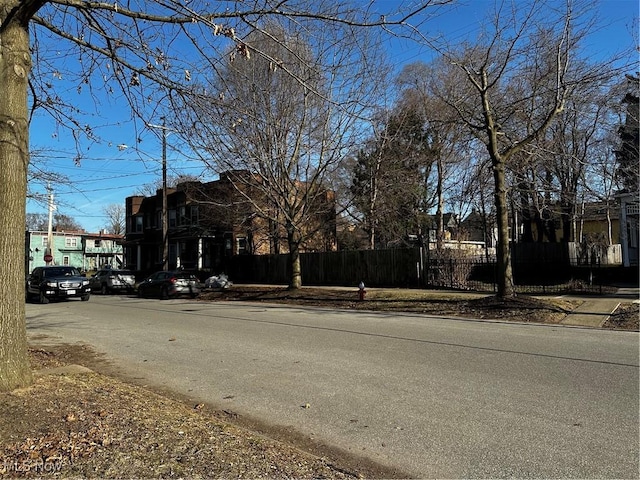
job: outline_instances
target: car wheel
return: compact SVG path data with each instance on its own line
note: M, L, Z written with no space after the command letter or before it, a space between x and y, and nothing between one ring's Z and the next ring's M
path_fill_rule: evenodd
M86 294L81 296L81 301L88 301L90 298L90 294Z
M168 288L165 286L166 287L162 287L160 293L160 298L161 300L165 300L169 298Z
M108 286L105 284L104 283L101 287L100 293L103 295L107 295L109 292Z
M43 292L40 292L39 297L39 303L42 304L47 304L49 303L49 299L47 298Z

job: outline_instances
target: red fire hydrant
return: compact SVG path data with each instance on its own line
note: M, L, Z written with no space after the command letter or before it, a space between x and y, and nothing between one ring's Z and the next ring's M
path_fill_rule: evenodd
M365 286L363 281L362 280L359 284L358 289L359 287L358 295L359 301L363 301L366 293Z

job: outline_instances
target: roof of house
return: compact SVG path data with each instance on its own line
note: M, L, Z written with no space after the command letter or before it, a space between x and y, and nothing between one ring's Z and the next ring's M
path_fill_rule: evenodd
M82 230L76 231L52 231L53 236L80 236L85 238L96 239L103 239L120 240L124 239L124 235L114 234L104 232L92 233L86 232ZM31 235L47 236L48 232L46 231L34 230L30 230L26 232Z

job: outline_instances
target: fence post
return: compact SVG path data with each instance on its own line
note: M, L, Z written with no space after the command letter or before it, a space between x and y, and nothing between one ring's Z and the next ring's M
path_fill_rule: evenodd
M599 282L598 280L599 288L599 293L601 294L603 293L602 286L602 278L601 263L601 259L599 255L597 259L597 263L598 269L597 268L598 276Z
M496 293L497 293L497 261L493 263L493 292Z
M454 279L453 266L453 259L450 258L449 260L450 274L450 280L449 287L452 288L453 288Z

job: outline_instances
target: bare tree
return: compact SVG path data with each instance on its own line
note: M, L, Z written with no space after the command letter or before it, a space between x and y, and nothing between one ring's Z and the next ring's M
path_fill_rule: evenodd
M52 228L56 231L84 231L83 227L74 219L67 215L58 212L53 215L52 222ZM26 213L26 229L34 231L48 231L49 215L45 213Z
M189 140L215 172L231 180L241 198L251 206L250 210L266 227L276 246L282 231L290 260L290 288L301 287L300 248L320 232L335 236L336 209L330 186L331 175L357 139L357 121L366 108L363 95L368 91L367 82L373 78L362 69L371 67L358 58L357 48L366 50L363 36L348 29L324 28L322 34L311 35L297 24L272 22L245 38L244 47L250 60L231 56L224 66L220 66L207 89L213 95L203 95L201 102L183 106L182 113L190 108L194 116L187 120L195 127ZM334 49L340 38L341 49Z
M436 242L436 251L441 252L443 246L444 232L444 211L446 202L453 203L454 198L453 190L459 189L463 184L458 176L454 174L456 165L471 161L468 154L469 148L469 143L472 138L458 120L456 112L440 99L435 92L445 89L445 83L454 79L443 73L436 63L431 65L421 62L415 62L404 67L397 77L396 82L401 91L401 103L413 105L422 111L431 136L432 154L435 165L435 176L436 224L435 230Z
M40 194L36 192L35 185L46 186L54 191L57 190L56 185L72 186L72 181L66 176L54 171L50 160L47 156L47 152L43 150L30 151L30 162L28 171L27 186L28 184L27 198L35 202L44 206L48 204L49 198L48 194Z
M372 134L355 153L342 164L344 177L350 179L347 187L349 194L349 206L346 210L363 228L367 235L367 244L369 249L375 249L379 225L379 214L381 199L381 191L384 184L383 159L382 154L386 147L389 138L386 133L387 117L390 113L385 109L370 118L372 125Z
M124 234L126 221L126 210L124 204L111 204L104 207L103 211L107 218L106 228L109 233L117 235Z
M606 134L609 91L593 85L580 85L575 90L558 120L549 130L547 137L547 165L554 178L554 186L557 185L562 229L562 242L579 241L576 225L579 205L584 198L587 187L584 182L588 166L595 160L597 148Z
M25 227L27 231L46 231L48 222L48 215L42 213L38 214L31 213L27 213L26 218Z
M579 60L579 47L590 25L577 23L585 18L577 2L568 1L564 12L551 7L543 0L535 0L530 2L498 4L491 30L473 46L465 45L444 55L447 64L458 70L451 73L459 79L459 84L449 83L450 89L440 92L441 98L457 111L459 118L485 144L491 163L494 181L494 200L497 218L498 237L497 250L498 280L498 297L505 298L515 296L509 248L508 189L507 175L509 166L513 159L544 134L564 109L568 98L578 84L601 80L611 73L610 64L595 66Z

